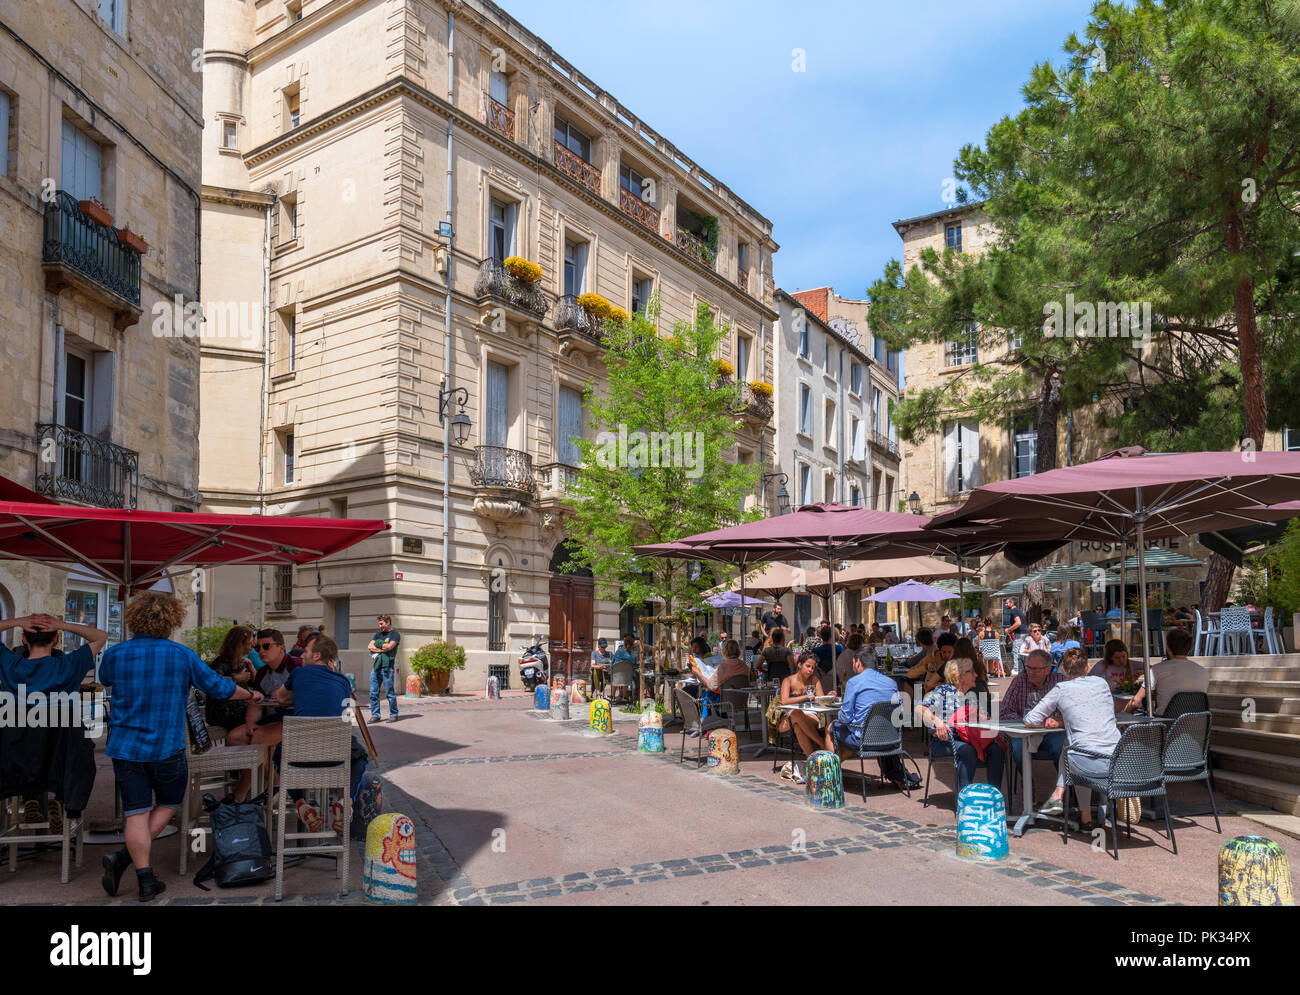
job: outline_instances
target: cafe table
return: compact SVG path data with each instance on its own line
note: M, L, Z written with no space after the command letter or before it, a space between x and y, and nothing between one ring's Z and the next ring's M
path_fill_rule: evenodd
M746 720L748 724L748 707L753 698L758 697L759 721L759 742L744 744L741 749L755 749L754 758L756 759L768 750L774 748L767 741L767 724L766 720L767 702L780 691L780 681L761 686L756 685L740 688L724 689L728 692L737 695L746 695Z
M1028 727L1020 720L990 720L986 721L966 723L970 727L993 732L1013 739L1018 738L1023 740L1022 755L1025 759L1022 764L1023 784L1023 809L1015 823L1013 832L1017 838L1021 837L1026 829L1038 820L1045 819L1060 822L1063 817L1045 815L1034 810L1033 775L1032 755L1037 751L1043 737L1054 732L1064 732L1063 728ZM1121 728L1139 722L1162 722L1166 720L1124 714L1116 716L1116 723ZM1009 821L1017 816L1009 812L1007 816ZM1006 762L1012 762L1009 750Z

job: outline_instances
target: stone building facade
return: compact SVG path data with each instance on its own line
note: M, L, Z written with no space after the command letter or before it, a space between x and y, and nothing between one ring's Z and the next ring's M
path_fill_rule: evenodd
M202 46L202 8L159 0L47 0L6 4L0 29L0 221L7 236L0 246L0 272L8 315L1 330L9 389L0 393L0 475L63 503L169 511L198 509L199 341L173 322L178 302L199 297L199 254L201 86L193 54ZM106 628L115 640L123 633L116 588L89 573L0 560L0 612L46 611ZM144 254L121 241L124 227L148 243Z
M604 377L597 327L576 298L591 291L632 312L659 300L664 332L705 301L732 328L723 350L742 381L771 383L774 373L771 223L500 8L478 0L209 1L204 53L204 418L202 487L207 508L385 519L392 530L322 563L294 571L218 570L210 580L213 613L263 618L269 624L320 623L360 660L378 612L390 613L403 637L400 665L414 648L445 635L467 648L470 665L455 681L481 687L492 664L514 666L519 645L550 637L556 662L585 664L593 640L632 626L641 611L594 598L591 579L564 574L566 517L562 500L577 468L573 434L583 431L582 389ZM757 399L737 429L737 459L758 461L767 414ZM525 284L502 265L516 255L541 267L540 281ZM463 444L456 444L453 417L471 422Z
M1037 449L1037 402L1031 398L1021 407L1009 401L1006 418L990 423L955 416L940 432L913 443L902 442L903 493L918 495L921 513L934 516L963 504L972 487L1034 473ZM905 271L918 264L920 253L928 247L942 252L946 247L973 254L985 252L996 234L986 213L975 203L893 223L903 243L902 261ZM990 359L973 343L923 343L907 349L905 389L940 387L970 370L972 363ZM1093 407L1062 416L1058 431L1058 467L1091 461L1115 447L1115 440L1098 416L1105 406L1121 403L1112 397ZM1199 602L1199 583L1204 577L1204 567L1175 567L1153 575L1177 605ZM1052 555L1046 562L1086 562L1117 569L1122 553L1116 544L1078 541ZM1027 572L994 555L985 565L981 582L992 591ZM1173 538L1151 544L1204 561L1211 552L1191 538ZM1075 602L1104 601L1108 608L1119 602L1118 586L1091 595L1076 584ZM1300 447L1300 432L1269 433L1264 448ZM1067 606L1071 593L1066 588L1046 593L1043 604L1061 609ZM1129 598L1136 594L1136 577L1129 576ZM998 608L996 600L985 597L984 609ZM1127 556L1136 554L1130 545Z

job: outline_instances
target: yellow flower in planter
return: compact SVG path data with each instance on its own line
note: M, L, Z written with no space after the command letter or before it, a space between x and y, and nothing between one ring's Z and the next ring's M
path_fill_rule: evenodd
M624 308L616 306L611 306L608 318L617 324L621 325L630 319L630 314Z
M770 383L759 381L750 381L749 386L755 394L765 399L769 400L773 397L774 389Z
M612 306L608 299L599 294L588 292L577 297L576 303L597 318L606 318L611 316Z
M719 376L730 377L735 374L735 368L728 360L719 358L714 364L714 370Z
M512 276L524 283L534 283L541 279L543 274L540 266L524 258L516 256L510 256L504 260L503 265Z

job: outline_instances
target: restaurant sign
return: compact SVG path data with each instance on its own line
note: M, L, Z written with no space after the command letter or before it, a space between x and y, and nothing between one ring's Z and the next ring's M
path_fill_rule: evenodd
M1119 555L1129 552L1136 553L1136 543L1097 542L1093 541L1080 541L1077 545L1081 554L1092 553L1103 553ZM1148 540L1146 544L1147 549L1163 549L1176 550L1180 548L1180 538L1176 537Z

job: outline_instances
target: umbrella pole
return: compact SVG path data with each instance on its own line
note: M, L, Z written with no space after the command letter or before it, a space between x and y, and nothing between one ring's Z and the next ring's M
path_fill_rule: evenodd
M958 634L964 634L964 577L962 568L961 557L957 557L959 588L958 627Z
M833 612L834 586L834 569L833 560L828 556L827 562L828 570L828 584L827 617L832 626L831 633L832 689L838 693L838 677L835 666L835 636Z
M1136 494L1135 518L1137 526L1137 539L1139 606L1138 614L1142 637L1144 661L1144 672L1147 702L1147 712L1150 717L1155 714L1154 698L1151 675L1150 648L1150 635L1146 619L1146 607L1145 598L1146 582L1144 548L1145 544L1144 533L1145 512L1143 508L1143 488L1135 488Z

